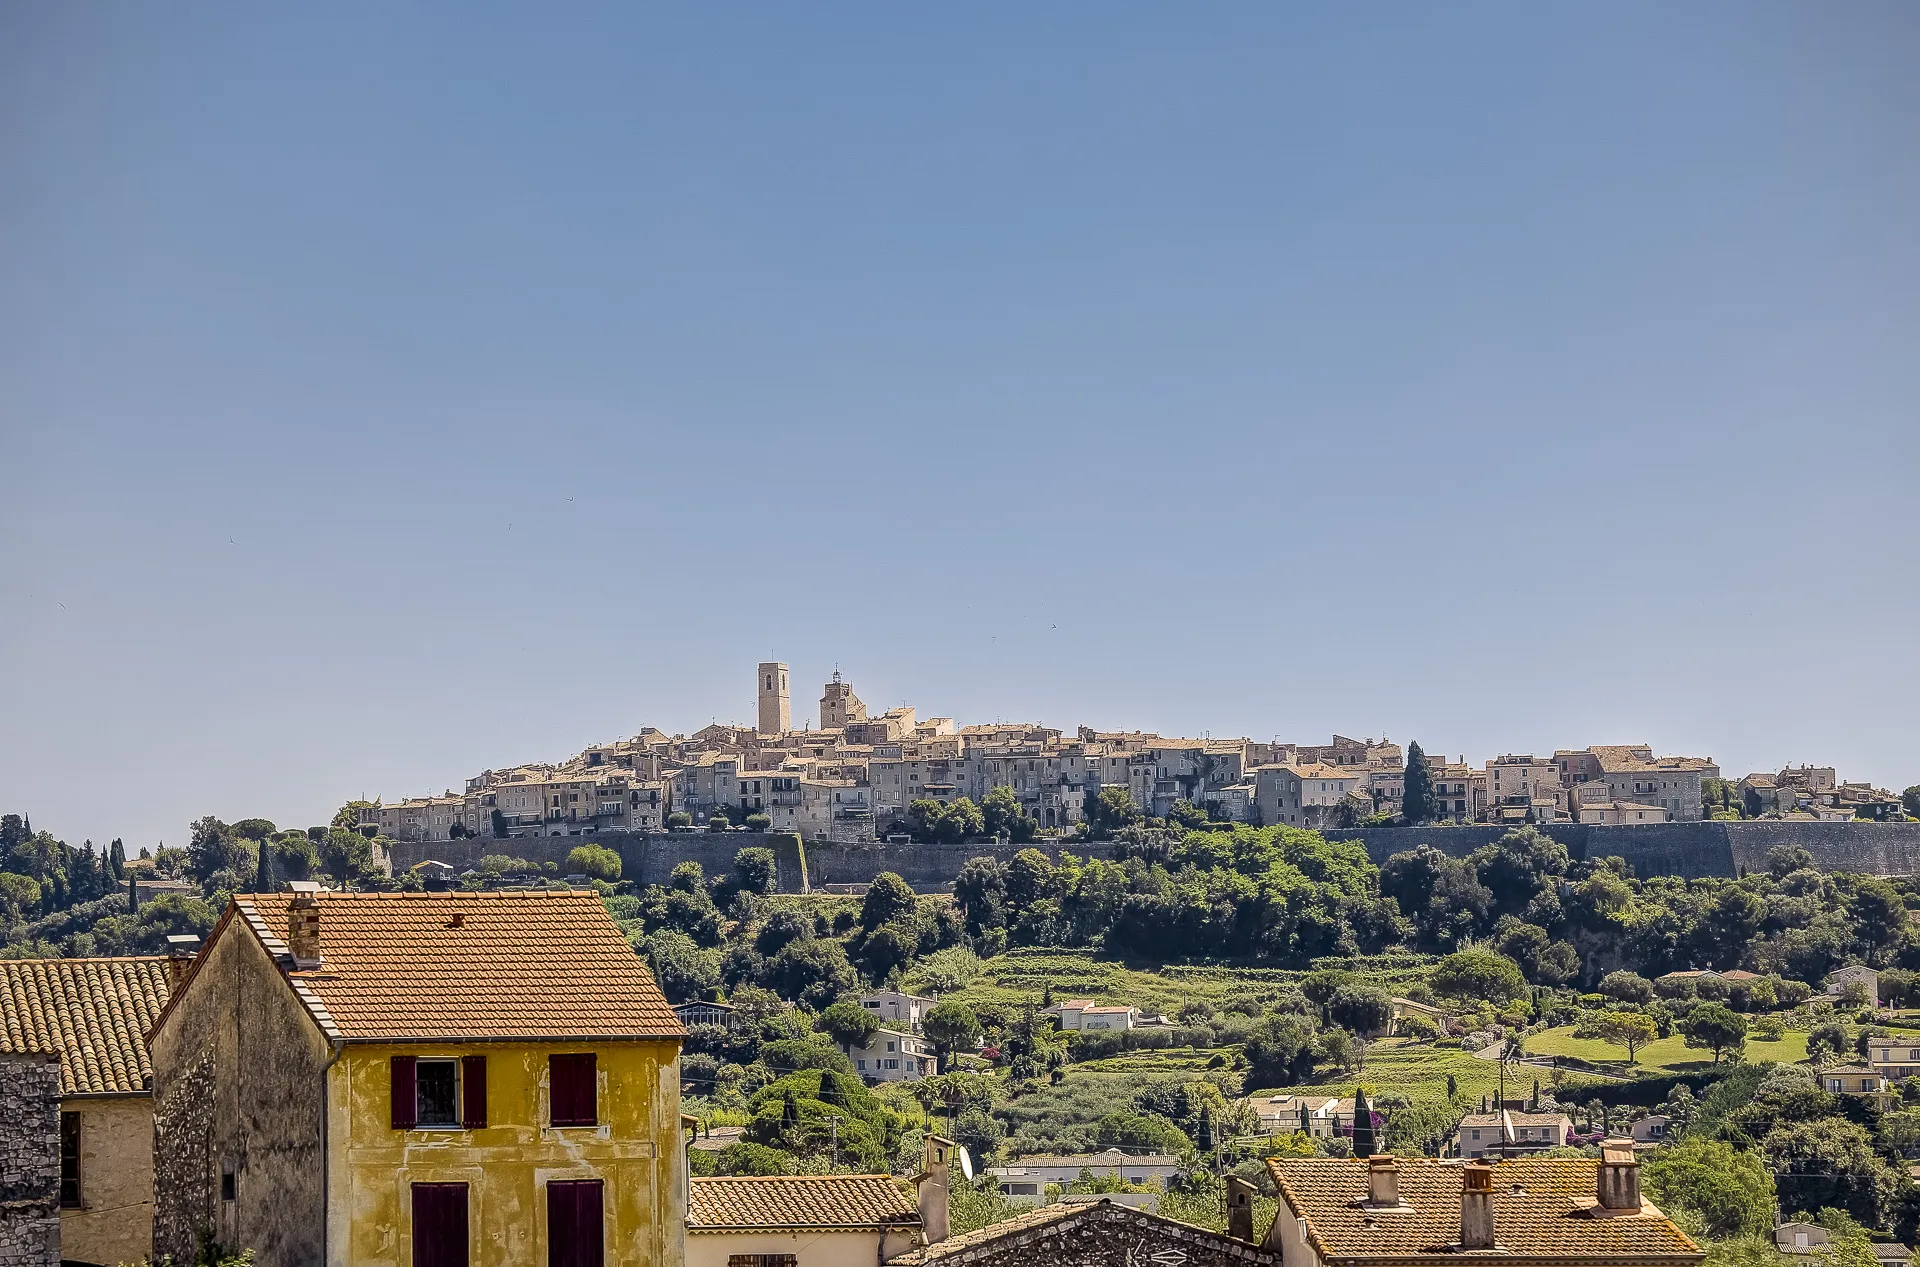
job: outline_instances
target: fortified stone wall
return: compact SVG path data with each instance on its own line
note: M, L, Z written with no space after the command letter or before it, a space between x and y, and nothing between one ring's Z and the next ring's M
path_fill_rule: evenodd
M56 1267L61 1258L59 1207L60 1167L59 1111L60 1067L58 1057L42 1053L0 1053L0 1267Z
M464 870L490 854L501 854L542 864L550 861L564 870L570 850L585 844L597 844L616 851L622 859L622 877L644 884L665 883L674 867L684 861L697 861L710 877L730 870L737 851L749 847L767 847L775 853L780 890L795 893L805 887L818 888L830 884L864 884L882 872L894 871L919 890L950 884L968 858L987 854L1009 861L1024 845L969 844L853 845L817 842L804 845L792 833L700 832L614 833L559 837L486 838L427 842L396 842L392 847L393 868L399 872L430 858ZM1053 857L1058 849L1039 845Z
M1622 856L1638 876L1736 876L1742 868L1764 870L1768 850L1783 845L1807 849L1820 869L1891 875L1920 874L1920 823L1804 822L1753 820L1609 826L1552 823L1538 828L1567 847L1575 858ZM1428 845L1457 858L1497 839L1507 829L1492 825L1445 827L1334 829L1326 833L1330 838L1359 841L1377 863L1396 853Z
M894 871L922 891L951 883L966 859L986 854L1007 861L1027 846L995 843L854 845L817 842L802 846L792 834L740 832L662 832L394 843L392 865L400 871L431 857L465 870L486 854L501 854L564 867L570 850L583 844L602 844L621 855L624 877L644 884L665 882L673 867L686 860L698 861L710 877L730 870L735 853L748 846L770 847L776 855L781 890L800 892L803 874L809 886L865 883L881 872ZM1764 869L1768 850L1779 844L1806 848L1821 868L1893 875L1920 874L1920 823L1797 823L1757 820L1606 826L1560 823L1540 827L1578 858L1622 856L1639 876L1734 876L1741 867ZM1329 838L1359 841L1377 863L1398 852L1429 844L1455 857L1498 839L1506 829L1496 824L1407 828L1331 829ZM1067 851L1101 854L1103 845L1064 845ZM1057 858L1063 845L1038 841L1035 846Z

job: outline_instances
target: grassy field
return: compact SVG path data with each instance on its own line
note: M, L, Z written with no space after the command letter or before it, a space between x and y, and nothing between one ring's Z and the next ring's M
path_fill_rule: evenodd
M1568 1056L1595 1062L1626 1062L1626 1048L1596 1040L1575 1038L1573 1026L1543 1031L1526 1039L1524 1045L1529 1054L1545 1056ZM1639 1049L1634 1067L1652 1072L1685 1072L1711 1066L1711 1053L1686 1047L1679 1034L1644 1045ZM1750 1039L1744 1048L1748 1062L1800 1063L1806 1059L1807 1033L1788 1030L1779 1042L1768 1042Z
M1055 1000L1085 996L1104 1004L1129 1004L1149 1013L1172 1015L1188 1000L1203 1000L1218 1008L1235 995L1275 1002L1304 972L1271 968L1202 964L1138 965L1052 948L1016 949L986 961L981 976L953 996L973 1004L1017 1007L1030 997L1038 1002L1050 984ZM1357 964L1366 979L1384 989L1397 990L1425 978L1432 957L1407 955ZM918 984L910 972L907 983L910 989Z
M1362 1071L1324 1077L1312 1083L1257 1091L1261 1096L1294 1092L1348 1095L1357 1083L1365 1082L1376 1096L1399 1096L1411 1103L1446 1100L1448 1075L1454 1076L1459 1094L1474 1100L1495 1094L1499 1085L1499 1068L1496 1062L1481 1060L1456 1048L1448 1048L1402 1039L1385 1039L1369 1044ZM1546 1071L1522 1067L1518 1083L1510 1070L1506 1088L1509 1096L1530 1091L1534 1076L1539 1075L1543 1088L1551 1083ZM1565 1075L1567 1084L1585 1080L1576 1075Z

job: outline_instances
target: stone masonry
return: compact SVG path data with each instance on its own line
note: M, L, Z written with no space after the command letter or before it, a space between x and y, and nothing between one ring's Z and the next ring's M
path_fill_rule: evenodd
M56 1267L60 1260L60 1066L58 1056L45 1053L0 1052L0 1267Z

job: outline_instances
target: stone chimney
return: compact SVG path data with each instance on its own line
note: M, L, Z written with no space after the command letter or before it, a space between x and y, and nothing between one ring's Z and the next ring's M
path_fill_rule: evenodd
M1495 1235L1493 1205L1493 1165L1485 1160L1476 1159L1467 1163L1464 1168L1459 1249L1465 1251L1495 1249Z
M1230 1238L1250 1244L1258 1244L1254 1230L1254 1196L1257 1189L1253 1183L1237 1175L1229 1175L1226 1179L1227 1204L1226 1233Z
M201 939L195 935L168 935L167 940L168 948L167 959L169 994L178 990L186 976L200 945Z
M958 1148L954 1141L931 1133L924 1136L923 1171L916 1179L919 1209L925 1244L932 1245L946 1240L950 1234L950 1222L948 1186L950 1167Z
M318 884L310 881L301 881L288 884L294 895L289 910L287 942L296 970L318 969L322 964L320 911L317 904Z
M1631 1140L1615 1138L1603 1141L1601 1162L1597 1174L1597 1197L1600 1206L1607 1211L1638 1214L1642 1206L1638 1165Z
M1392 1154L1374 1154L1369 1159L1369 1190L1368 1205L1398 1207L1400 1201L1398 1187L1400 1175L1400 1168Z

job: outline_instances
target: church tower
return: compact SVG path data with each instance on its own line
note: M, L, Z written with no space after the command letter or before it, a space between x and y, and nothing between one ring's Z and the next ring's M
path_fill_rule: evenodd
M790 698L788 684L788 666L783 662L764 662L759 665L757 731L765 736L783 734L791 729Z
M820 721L823 729L842 729L851 723L867 721L867 713L863 702L854 694L850 685L842 680L840 673L836 669L830 682L825 686L820 703Z

